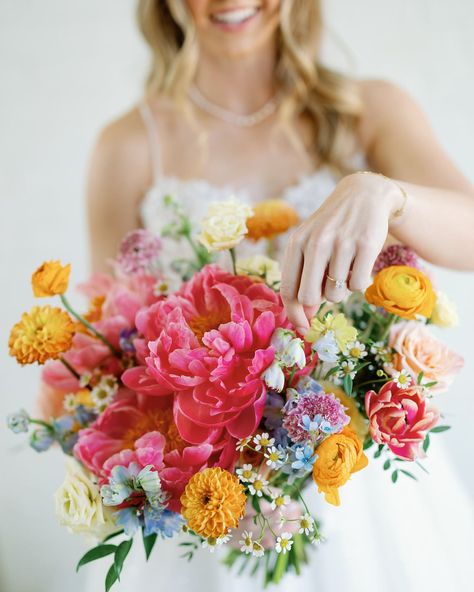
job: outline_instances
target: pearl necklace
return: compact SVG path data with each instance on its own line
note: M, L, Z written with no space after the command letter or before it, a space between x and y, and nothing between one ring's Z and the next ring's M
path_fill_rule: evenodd
M205 112L232 125L239 127L247 128L252 127L262 122L275 112L277 105L277 96L273 97L268 101L259 109L253 113L246 115L239 115L225 109L213 103L203 96L196 86L191 86L188 93L189 97L193 103Z

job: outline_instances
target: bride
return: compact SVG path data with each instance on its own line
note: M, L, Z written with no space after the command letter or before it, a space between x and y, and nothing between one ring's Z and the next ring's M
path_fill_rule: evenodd
M197 223L209 203L235 195L250 203L271 198L284 199L298 211L301 221L282 248L282 295L290 320L304 333L312 314L323 299L336 302L368 285L374 261L387 239L404 242L430 263L457 269L474 270L474 189L440 147L422 111L405 92L388 82L350 79L324 67L317 59L322 26L319 0L139 0L139 24L154 57L143 102L102 130L93 153L87 190L93 270L102 271L126 232L141 225L158 233L167 221L162 197L173 194ZM316 496L313 501L322 518L328 541L318 550L300 580L288 576L281 589L374 591L457 590L464 586L468 567L469 503L442 450L432 450L430 474L416 484L409 480L392 485L374 459L370 468L351 482L351 491L341 507L325 509ZM203 549L190 565L180 558L179 548L168 543L158 546L148 565L139 551L129 562L117 590L130 592L154 585L162 590L261 590L258 580L230 575ZM90 592L102 589L100 568L91 566Z

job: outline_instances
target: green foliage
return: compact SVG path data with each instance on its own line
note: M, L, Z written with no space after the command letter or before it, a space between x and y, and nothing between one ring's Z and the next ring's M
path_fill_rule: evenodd
M115 553L117 546L110 544L100 544L86 552L81 558L78 563L76 567L76 572L84 565L91 562L99 559L108 555Z
M146 560L148 561L157 539L157 534L155 533L149 535L145 535L143 529L142 531L142 536L143 544L145 552Z

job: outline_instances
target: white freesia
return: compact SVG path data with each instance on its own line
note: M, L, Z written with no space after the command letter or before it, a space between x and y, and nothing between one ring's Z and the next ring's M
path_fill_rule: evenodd
M275 361L268 367L262 375L262 378L268 387L273 390L280 392L283 390L285 382L285 377L282 369L279 363Z
M459 324L459 319L455 303L451 301L445 293L438 291L436 294L436 300L433 312L430 320L436 325L440 327L445 328L456 326Z
M246 220L253 215L253 210L247 205L234 199L230 200L211 204L206 216L201 223L201 234L196 238L211 252L230 249L234 247L242 241L248 230L246 224Z
M113 512L103 505L99 489L88 471L73 459L68 459L65 480L55 494L55 510L61 524L67 526L69 530L75 533L84 534L87 538L102 539L117 529L113 519Z
M237 273L240 275L256 276L262 278L268 285L273 287L281 282L281 270L278 262L264 255L255 255L250 257L241 259L238 260L236 266Z

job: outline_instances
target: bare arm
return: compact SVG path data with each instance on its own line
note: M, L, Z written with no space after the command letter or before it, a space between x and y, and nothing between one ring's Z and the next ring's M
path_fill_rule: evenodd
M111 271L106 261L115 256L121 240L127 232L140 226L138 212L139 202L151 182L148 149L145 132L137 111L133 111L106 127L99 135L92 153L87 186L87 203L90 245L91 266L93 271Z

